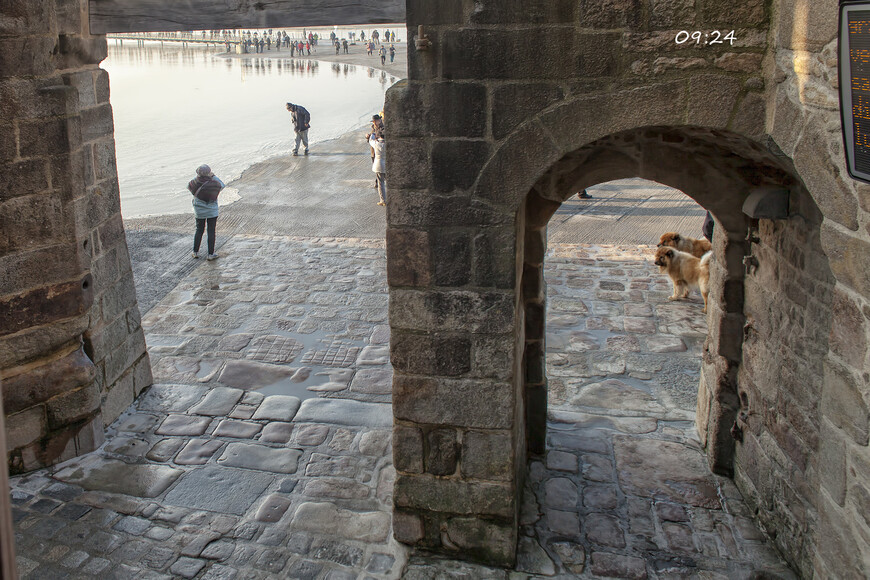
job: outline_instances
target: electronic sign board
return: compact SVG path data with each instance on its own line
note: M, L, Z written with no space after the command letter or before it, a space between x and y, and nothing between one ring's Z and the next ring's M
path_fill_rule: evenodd
M870 2L840 1L839 36L839 82L842 125L848 173L855 179L870 183Z

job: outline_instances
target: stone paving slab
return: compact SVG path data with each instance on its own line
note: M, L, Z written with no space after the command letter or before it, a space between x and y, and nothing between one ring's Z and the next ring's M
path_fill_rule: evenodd
M326 399L310 399L303 402L296 416L296 422L324 423L338 425L361 426L373 428L393 427L392 409L389 405L369 403L362 403L350 400Z
M271 474L257 473L226 467L212 466L189 471L165 498L167 504L237 515L243 515L270 484L275 480Z
M23 578L296 578L378 580L390 578L586 578L605 577L688 578L793 577L758 530L732 481L710 475L693 431L694 398L704 327L699 301L667 303L668 283L651 264L652 249L551 245L546 272L552 302L548 316L549 416L546 456L530 463L527 489L522 502L518 561L515 570L494 569L410 551L392 540L390 519L395 471L392 465L386 281L383 242L244 236L235 236L223 246L221 260L201 264L142 319L147 336L162 336L151 355L157 382L107 430L107 442L100 450L57 467L11 479L19 570ZM243 369L277 369L278 383L246 378ZM338 366L290 367L308 352ZM238 385L222 383L223 372L236 364ZM257 342L257 336L293 338Z

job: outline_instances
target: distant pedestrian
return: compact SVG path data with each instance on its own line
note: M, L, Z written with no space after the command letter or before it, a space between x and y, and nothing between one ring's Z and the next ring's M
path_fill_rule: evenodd
M389 51L390 57L390 62L393 63L395 57L396 51L395 47L391 43Z
M385 46L382 44L380 47L379 51L380 61L381 59L381 64L384 65L386 60L386 56L387 52Z
M305 43L306 55L310 55L311 42L310 41Z
M207 226L207 260L213 260L219 257L215 252L216 222L219 211L217 202L219 193L225 186L223 182L213 174L208 165L202 165L196 169L197 177L189 182L188 188L193 196L192 202L195 216L196 226L193 248L192 257L198 258L203 234Z
M374 156L372 170L375 174L379 199L378 206L386 206L385 162L384 157L385 142L382 130L377 132L368 135L369 143L374 152Z
M290 49L291 57L294 57L296 48L296 44L297 43L294 42L290 43Z
M371 128L371 132L366 137L368 140L372 134L376 134L384 131L384 125L382 116L378 114L374 114L372 117ZM374 147L370 145L371 160L374 164L375 158L375 151ZM377 176L374 181L373 189L377 189L379 188Z
M335 50L335 54L337 55L341 54L340 53L341 46L339 41L335 41L334 44Z
M348 54L348 50L349 44L347 39L343 39L342 41L342 45L344 54Z
M304 146L304 154L309 155L308 130L310 127L310 113L302 106L293 104L288 102L286 105L287 110L291 112L291 116L296 136L295 139L295 146L292 152L294 156L298 155L300 141Z

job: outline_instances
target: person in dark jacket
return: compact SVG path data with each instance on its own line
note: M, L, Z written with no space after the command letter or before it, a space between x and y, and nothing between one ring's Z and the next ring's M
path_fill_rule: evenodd
M215 252L216 222L219 213L217 200L220 192L225 186L223 182L213 174L209 166L204 164L196 169L197 177L189 182L188 189L193 196L192 200L196 223L192 258L198 258L203 233L207 226L208 234L207 243L208 251L207 260L213 260L219 257Z
M298 155L300 141L304 146L304 154L309 155L308 136L308 130L310 126L310 113L302 106L293 104L288 102L286 105L287 110L291 112L292 120L296 136L295 141L295 146L292 152L294 156Z

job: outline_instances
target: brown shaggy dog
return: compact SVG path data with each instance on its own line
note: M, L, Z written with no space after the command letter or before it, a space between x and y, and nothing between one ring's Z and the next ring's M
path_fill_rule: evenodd
M710 242L706 238L697 239L681 235L675 232L669 232L662 235L659 242L658 247L667 246L673 247L680 251L688 253L698 258L700 258L712 249Z
M691 288L698 288L704 300L704 312L707 312L707 304L709 280L709 263L713 253L707 253L700 259L689 254L664 245L656 251L654 264L659 266L661 272L666 272L671 279L673 286L673 293L668 300L676 300L688 297Z

